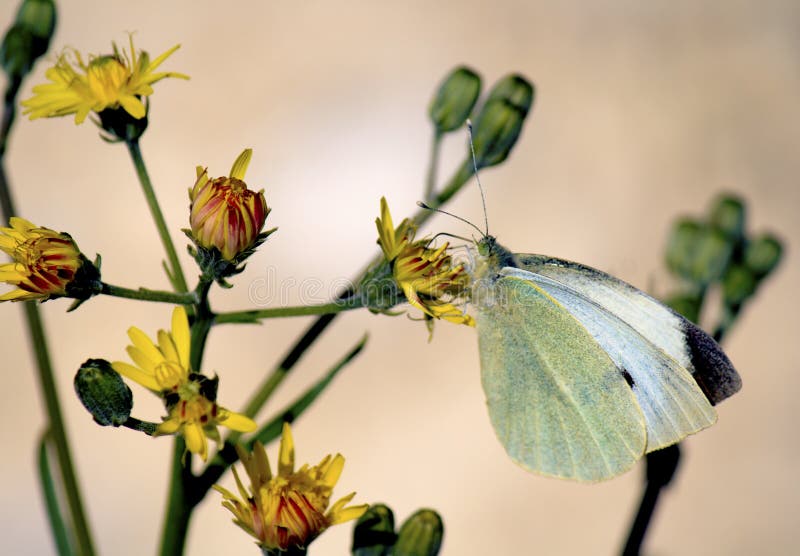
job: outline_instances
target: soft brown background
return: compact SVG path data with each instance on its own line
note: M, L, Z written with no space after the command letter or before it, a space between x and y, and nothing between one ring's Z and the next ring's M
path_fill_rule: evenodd
M108 52L112 39L125 44L127 30L154 56L179 42L182 47L163 67L191 74L191 80L158 83L143 151L176 242L181 246L195 164L207 165L212 176L224 175L244 146L255 150L247 182L265 188L277 232L252 260L232 291L214 292L215 309L245 308L263 280L286 287L289 296L272 295L269 305L302 302L299 282L311 278L325 285L317 300L374 254L378 199L386 194L397 218L414 210L421 191L431 134L425 108L440 78L456 64L468 63L490 83L515 70L535 81L539 95L523 136L507 164L483 173L492 232L511 249L546 253L603 268L660 296L671 290L661 259L667 231L677 214L700 214L723 189L748 199L750 230L774 230L788 243L787 258L727 339L727 350L745 379L744 391L719 407L719 424L687 441L681 473L659 509L646 549L649 554L784 554L795 548L798 513L797 433L798 341L798 185L800 11L796 2L438 2L98 2L64 1L53 49L71 45L84 52ZM429 345L423 325L404 318L377 317L364 311L341 317L281 388L265 417L290 400L368 330L369 348L295 426L298 458L315 463L326 453L340 451L348 458L336 495L358 490L357 502L386 501L401 520L421 505L439 509L446 521L444 555L523 554L613 554L618 550L639 497L642 467L602 485L586 486L533 476L511 464L495 439L484 408L474 330L442 323ZM100 297L68 316L66 300L44 304L66 419L99 548L103 554L138 556L156 551L171 441L95 426L72 393L72 375L86 357L124 358L127 328L134 323L149 333L168 325L170 307ZM6 163L22 215L37 223L72 233L87 254L102 253L104 279L125 286L167 287L159 266L164 255L124 148L103 143L90 123L77 128L70 119L31 122L19 120ZM0 552L7 554L52 553L34 467L34 449L45 422L19 306L1 306L4 363L0 445L4 446ZM222 404L237 408L309 320L295 319L213 331L204 370L220 372ZM187 550L193 556L257 553L250 539L237 529L212 493L195 516ZM347 554L351 526L335 527L313 546L313 554ZM482 217L477 189L469 186L449 209L478 222ZM137 388L136 415L153 418L161 414L156 400ZM463 151L464 136L449 139L443 178ZM466 226L439 217L430 230L469 234ZM16 3L6 0L0 10L0 26L6 28ZM43 79L45 64L40 62L24 91ZM194 277L192 261L184 254L185 269Z

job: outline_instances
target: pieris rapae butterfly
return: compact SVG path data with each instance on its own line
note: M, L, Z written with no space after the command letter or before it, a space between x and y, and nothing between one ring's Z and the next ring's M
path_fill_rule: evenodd
M602 481L629 470L645 453L671 445L717 421L712 405L740 390L741 379L717 343L699 328L643 292L607 274L579 264L537 255L512 254L487 234L477 243L477 258L473 273L472 302L476 311L482 379L491 421L497 436L512 459L526 469L540 474L582 481Z

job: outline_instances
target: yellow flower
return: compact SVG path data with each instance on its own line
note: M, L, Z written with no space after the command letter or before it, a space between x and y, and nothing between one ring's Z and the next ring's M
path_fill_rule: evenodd
M250 253L273 230L260 234L270 210L267 206L263 189L257 192L248 189L243 179L250 161L252 153L252 149L245 149L234 162L229 177L210 179L205 168L197 167L197 181L189 193L191 203L190 210L190 221L192 237L198 246L207 249L216 248L225 260L231 262L241 259L241 255Z
M87 64L76 50L71 50L62 54L54 66L48 69L45 74L51 83L34 86L32 97L23 101L24 113L32 119L43 117L59 117L75 113L75 124L81 124L90 112L100 113L104 110L122 107L132 118L141 119L147 114L141 98L153 94L152 84L168 77L188 79L186 75L173 72L155 72L156 68L181 45L175 46L151 61L148 54L143 51L136 52L131 34L130 39L130 51L121 50L113 43L113 55L90 56Z
M239 457L250 480L250 489L245 489L235 468L233 472L239 493L239 497L216 484L215 489L223 495L223 504L234 516L234 523L253 536L266 554L300 548L304 548L328 527L360 517L367 510L368 504L346 507L356 493L350 494L340 499L328 508L333 489L343 469L345 459L339 454L333 457L327 456L316 466L304 465L295 472L294 445L289 424L284 422L280 446L277 474L273 475L263 445L257 442L251 455L237 445Z
M69 235L41 227L37 227L27 220L17 217L11 217L9 228L0 228L0 249L12 257L13 262L0 265L0 280L19 288L0 295L0 301L48 300L52 297L66 296L68 287L72 284L85 260L77 245Z
M163 398L170 414L156 429L156 435L182 433L186 442L187 450L198 455L205 461L208 455L207 437L219 442L218 424L240 432L252 432L256 427L256 423L246 416L228 410L216 404L217 379L211 379L190 369L190 332L187 315L183 307L179 306L173 311L171 332L159 329L157 345L143 332L134 326L129 329L128 334L133 344L127 347L127 351L136 366L121 362L113 362L112 366L117 372L149 389Z
M465 295L468 290L470 278L463 265L454 265L451 256L446 252L450 244L446 243L437 249L428 248L429 241L425 240L414 241L416 226L406 219L395 229L385 198L381 198L381 216L376 221L379 237L378 242L383 251L385 260L391 264L393 277L411 305L421 310L430 324L430 319L442 319L459 324L474 326L474 319L455 306L453 301Z

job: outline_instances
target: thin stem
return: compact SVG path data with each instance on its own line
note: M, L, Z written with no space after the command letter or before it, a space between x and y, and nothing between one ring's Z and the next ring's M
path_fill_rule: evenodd
M144 288L135 289L130 289L105 283L102 283L102 289L100 293L111 296L138 300L169 303L181 305L189 305L197 303L198 299L194 292L180 293L169 292L158 290L152 290Z
M335 301L327 304L304 306L282 307L258 310L251 310L222 313L217 314L214 318L214 324L233 323L252 323L262 319L302 316L334 314L364 307L363 303L360 299L352 300L345 301Z
M436 179L438 167L442 135L437 128L435 129L431 147L431 151L424 193L423 199L427 202L429 202L433 199L436 183Z
M72 521L78 553L84 556L90 556L95 553L91 534L76 476L62 415L46 336L38 305L33 302L24 302L24 311L27 325L36 361L40 388L49 420L49 433L55 448L64 492ZM17 214L5 171L4 158L9 133L15 117L15 99L20 83L15 82L10 84L6 92L2 124L0 131L0 203L5 221Z
M148 205L157 228L169 262L169 278L174 288L179 292L187 292L188 288L174 245L171 238L162 212L159 205L142 156L138 140L131 140L126 142Z
M160 552L161 556L176 556L183 554L190 520L192 516L193 509L206 492L198 492L196 476L191 471L192 454L186 451L183 437L177 436L175 440L170 473L170 483L167 506L163 522L162 539ZM213 314L208 303L208 294L213 281L204 275L193 293L200 300L195 306L195 319L191 326L190 368L195 371L200 370L207 337L213 322Z

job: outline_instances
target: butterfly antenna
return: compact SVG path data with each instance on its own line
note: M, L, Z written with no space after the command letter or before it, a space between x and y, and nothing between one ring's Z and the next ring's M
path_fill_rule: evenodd
M484 237L489 236L488 220L485 197L484 191L480 181L476 158L474 146L473 128L471 120L469 118L466 123L468 131L469 144L472 158L474 172L481 197L484 216L485 233L481 232Z
M465 223L478 231L482 236L483 233L476 225L469 221L461 217L438 208L431 207L423 202L418 200L417 205L422 208L434 212L443 214L454 218ZM440 234L443 235L451 235L452 237L456 237L460 239L464 239L457 236L452 236L452 234Z

